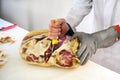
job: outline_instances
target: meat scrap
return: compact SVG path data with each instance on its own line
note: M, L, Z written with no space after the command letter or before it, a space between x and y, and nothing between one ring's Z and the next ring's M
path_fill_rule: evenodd
M0 44L9 43L14 43L15 41L12 37L8 36L4 36L6 37L0 37Z
M3 66L7 61L7 55L2 53L4 52L1 50L0 51L0 66Z

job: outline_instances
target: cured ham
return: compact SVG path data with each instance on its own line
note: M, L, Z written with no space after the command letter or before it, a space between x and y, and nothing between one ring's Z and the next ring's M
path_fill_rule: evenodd
M75 55L79 47L79 42L77 38L76 38L72 40L68 40L70 39L70 36L65 36L60 39L59 38L59 43L56 45L55 46L54 51L52 51L52 46L51 42L52 40L48 38L48 31L46 30L41 31L41 30L39 31L33 31L29 33L24 37L20 47L20 52L21 56L24 60L25 61L30 64L33 64L43 66L55 66L65 68L71 68L79 66L79 65L80 60L79 59L75 57Z

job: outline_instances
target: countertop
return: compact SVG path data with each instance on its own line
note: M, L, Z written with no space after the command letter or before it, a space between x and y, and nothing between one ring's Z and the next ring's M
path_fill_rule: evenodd
M28 32L27 30L23 29L18 26L18 27L11 29L12 30L2 31L0 32L0 36L12 36L10 37L15 38L16 42L13 44L8 44L10 43L0 45L0 50L1 48L4 52L4 53L8 55L8 61L4 66L0 67L0 80L120 80L120 74L117 73L110 70L95 63L91 61L88 61L87 64L84 65L74 69L63 69L55 67L43 67L30 65L25 63L22 59L19 53L19 49L21 42L23 38ZM2 19L0 19L0 27L4 26L8 26L13 24Z

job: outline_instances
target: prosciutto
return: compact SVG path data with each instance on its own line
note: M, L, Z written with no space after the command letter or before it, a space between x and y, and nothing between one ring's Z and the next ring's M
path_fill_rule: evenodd
M57 45L55 45L55 47L53 51L52 50L52 43L51 45L45 53L44 56L46 57L44 59L46 63L47 63L50 57L53 52L54 51L60 47L64 42L66 40L66 36L62 37Z
M71 52L70 52L66 50L62 50L59 54L60 54L60 60L57 62L59 65L67 67L72 66L72 56Z

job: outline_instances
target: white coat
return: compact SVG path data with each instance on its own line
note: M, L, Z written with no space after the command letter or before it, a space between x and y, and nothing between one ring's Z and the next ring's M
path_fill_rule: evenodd
M95 27L94 27L98 32L98 30L102 30L109 27L113 25L120 24L120 7L119 9L120 5L119 7L120 3L120 0L76 0L73 6L68 14L66 18L66 21L71 25L74 30L75 30L75 27L79 25L83 19L91 10L93 7L94 17L94 23Z
M113 25L119 24L120 26L120 0L76 0L75 4L73 6L65 19L66 19L66 20L71 26L74 31L75 31L75 27L79 25L83 19L91 10L93 7L93 11L94 15L93 16L94 20L93 25L94 23L94 29L97 31L105 29ZM93 60L98 63L109 68L118 72L120 72L120 64L119 66L120 58L120 41L118 42L117 42L112 46L108 48L99 50L96 52L99 53L94 56L96 57L93 57ZM116 65L117 64L119 65Z

